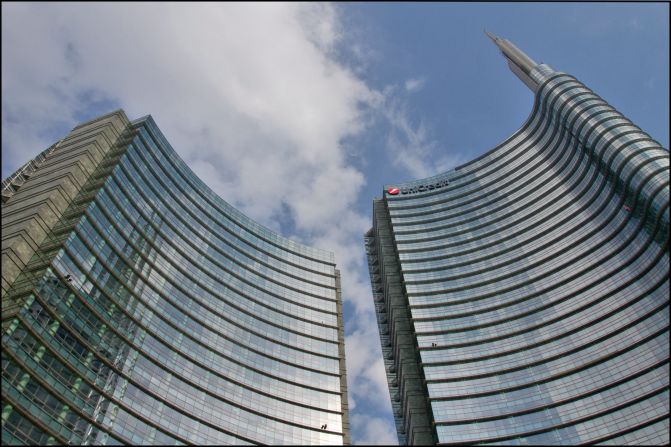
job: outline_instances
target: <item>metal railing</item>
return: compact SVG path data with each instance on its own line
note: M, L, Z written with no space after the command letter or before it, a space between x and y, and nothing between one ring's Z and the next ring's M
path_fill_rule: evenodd
M12 174L2 181L2 187L1 189L3 201L7 199L29 178L32 173L36 171L39 167L60 144L63 140L61 139L37 155L37 156L26 163L18 169Z

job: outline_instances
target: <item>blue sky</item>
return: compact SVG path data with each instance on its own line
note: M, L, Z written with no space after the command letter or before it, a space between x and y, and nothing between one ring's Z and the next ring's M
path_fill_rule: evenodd
M502 56L482 31L488 30L515 43L533 59L577 77L665 147L669 147L669 4L661 3L473 3L200 4L2 3L2 178L81 122L120 107L133 119L150 113L180 155L217 193L255 219L291 238L334 251L343 279L351 418L354 443L395 443L361 236L370 226L371 200L382 193L382 185L436 174L472 159L498 144L522 125L531 111L534 95L509 71Z

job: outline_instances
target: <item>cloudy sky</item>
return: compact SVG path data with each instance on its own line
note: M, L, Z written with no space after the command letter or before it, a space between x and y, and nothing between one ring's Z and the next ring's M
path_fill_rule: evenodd
M150 113L178 153L220 196L255 219L291 238L335 252L343 280L351 418L354 443L396 443L361 237L371 227L371 198L381 195L383 184L410 180L439 173L487 151L519 128L532 110L533 95L508 69L500 53L483 33L483 28L514 42L532 58L577 77L664 146L669 147L669 5L662 3L623 4L601 3L423 3L249 4L181 3L2 3L2 178L69 131L78 123L121 107L132 120Z

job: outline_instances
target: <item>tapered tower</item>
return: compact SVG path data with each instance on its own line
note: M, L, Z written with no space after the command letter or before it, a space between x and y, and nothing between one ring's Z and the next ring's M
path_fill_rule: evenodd
M385 186L382 198L373 201L373 227L365 235L371 281L391 398L400 443L459 445L467 443L538 444L669 444L669 152L574 77L535 62L511 42L487 33L502 53L512 71L535 93L533 112L519 130L501 144L476 159L432 178Z

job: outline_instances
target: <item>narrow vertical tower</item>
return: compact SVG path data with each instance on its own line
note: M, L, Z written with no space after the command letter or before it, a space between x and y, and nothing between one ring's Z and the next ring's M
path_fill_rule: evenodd
M433 177L385 187L382 198L373 201L373 226L365 236L370 274L392 402L400 444L462 445L467 443L540 444L669 444L669 152L574 77L535 62L512 43L487 33L503 54L511 70L535 93L534 108L526 123L507 140L475 160Z

